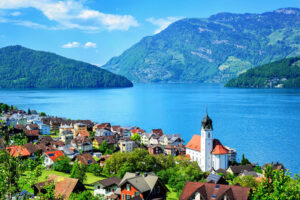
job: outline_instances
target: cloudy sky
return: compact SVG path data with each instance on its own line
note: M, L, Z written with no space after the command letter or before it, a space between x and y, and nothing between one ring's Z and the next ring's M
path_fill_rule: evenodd
M11 45L19 44L32 49L50 51L71 58L99 65L105 64L111 57L120 55L125 50L137 42L145 36L156 34L165 28L171 23L181 18L188 17L206 18L219 12L248 13L260 13L286 7L300 7L300 0L239 0L0 0L0 47Z

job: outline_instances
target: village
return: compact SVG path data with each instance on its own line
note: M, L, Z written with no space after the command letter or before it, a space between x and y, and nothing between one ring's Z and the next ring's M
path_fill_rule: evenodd
M43 168L42 173L35 183L21 191L12 198L19 199L23 194L25 199L40 198L42 193L49 193L46 185L53 183L54 196L58 199L76 199L74 194L86 194L91 195L98 199L120 200L157 199L177 199L184 200L217 199L250 199L251 184L257 186L264 178L264 171L268 166L275 170L284 170L284 166L278 162L259 166L251 162L243 156L241 163L237 163L237 153L235 149L224 145L217 139L213 137L213 122L207 112L199 126L199 133L195 134L186 144L180 134L166 134L161 128L153 129L148 132L140 127L133 126L129 127L118 125L113 125L107 122L97 123L90 120L73 120L60 117L48 116L44 113L39 113L34 110L23 111L16 108L1 104L0 126L2 131L0 137L0 151L7 151L10 156L25 160L36 160L39 156ZM74 175L77 169L79 176Z

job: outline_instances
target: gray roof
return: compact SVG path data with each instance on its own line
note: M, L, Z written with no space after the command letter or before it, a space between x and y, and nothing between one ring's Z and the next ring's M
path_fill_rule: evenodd
M214 174L210 173L212 174L208 174L210 175L206 178L207 182L212 181L214 182L212 183L216 183L214 184L218 183L218 182L221 178L221 176Z
M149 140L152 136L155 136L155 134L151 133L144 133L141 135L145 135Z
M94 185L99 183L105 187L108 187L114 185L118 185L120 182L121 181L118 177L114 176L115 177L112 177L98 181L92 184Z
M127 182L128 182L133 186L140 192L143 193L147 191L152 191L152 190L157 182L158 181L158 177L153 173L148 173L147 176L143 175L137 175L134 173L132 173L126 172L125 176L124 176L119 185L120 186L121 186Z

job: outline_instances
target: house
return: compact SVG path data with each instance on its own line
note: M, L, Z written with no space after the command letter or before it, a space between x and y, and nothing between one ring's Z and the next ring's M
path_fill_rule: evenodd
M145 173L142 175L139 173L132 173L126 172L126 173L123 178L119 184L121 199L122 200L126 200L135 198L138 199L146 200L155 199L166 199L166 195L168 191L166 187L154 173Z
M76 156L79 162L80 163L86 165L94 164L97 163L90 153L83 153L85 154L81 154Z
M163 136L164 134L162 130L163 129L153 129L152 128L151 133L154 134L159 137Z
M60 136L60 140L64 142L66 144L70 144L71 142L74 138L74 136L72 132L68 131L63 131Z
M75 149L77 148L70 145L64 145L66 146L58 147L57 150L59 150L63 151L64 155L71 159L72 161L79 153L77 149Z
M31 143L26 143L28 144L24 144L24 148L26 148L30 154L31 159L32 158L35 158L36 153L39 151L37 147L35 147L37 146Z
M50 136L43 136L43 137L39 139L38 144L45 144L43 145L48 146L52 144L50 143L54 141L52 137Z
M137 127L135 127L135 128L131 130L131 136L135 134L139 134L140 135L145 132L144 130Z
M255 171L250 171L244 170L243 172L238 175L241 176L248 176L259 177L263 177L263 174L259 173Z
M110 130L106 129L96 129L95 136L113 136L113 134Z
M82 182L78 179L62 177L63 176L55 176L57 175L50 174L47 181L41 182L40 182L34 185L34 187L33 185L35 197L39 192L45 193L46 192L43 188L47 185L53 183L55 186L55 195L58 197L62 197L63 200L68 200L72 192L73 193L79 193L85 190L87 190L86 189Z
M267 163L263 165L262 169L265 170L268 165L271 165L274 171L275 170L284 170L285 169L283 164L278 162L274 163L273 162L271 163Z
M196 161L200 167L202 171L209 171L213 168L216 170L220 168L227 169L229 160L228 157L228 150L223 146L219 140L213 138L213 130L212 121L207 113L201 123L201 135L194 135L191 139L186 146L186 154L190 156L192 161Z
M121 127L119 126L111 126L111 131L115 134L120 134L121 132Z
M155 135L151 137L150 138L150 142L149 140L150 145L158 145L159 143L159 136Z
M73 132L73 127L70 125L64 125L60 126L59 130L59 134L62 135L73 133L72 130Z
M207 184L208 183L221 184L229 185L228 184L228 182L221 176L216 174L210 173L206 179Z
M93 125L93 130L95 133L97 129L109 129L107 130L111 129L111 124L109 123L104 123L100 124L96 124L94 127Z
M143 133L141 136L141 143L147 146L150 145L150 141L151 137L154 137L155 135L156 134L148 133Z
M42 155L44 158L44 166L49 167L53 166L54 163L58 158L63 157L64 157L64 155L62 151L58 150L54 151L49 151L42 154L44 155Z
M83 137L85 136L89 137L89 132L87 130L87 126L85 124L81 123L78 123L74 124L74 126L73 133L75 137L79 135Z
M127 152L131 152L133 151L135 146L134 143L135 145L134 141L126 140L120 140L119 143L120 151L124 153Z
M224 147L228 150L228 160L231 162L236 162L236 154L237 154L236 150L227 146Z
M183 144L184 141L183 140L179 134L171 134L167 135L162 135L159 139L160 144L163 145L172 145L177 146L181 144Z
M26 127L27 130L39 130L39 126L36 124L28 124Z
M25 131L24 133L28 140L28 142L34 142L32 143L37 142L38 142L39 138L39 130L25 130Z
M105 141L107 142L109 148L113 149L115 145L116 141L115 142L114 136L96 136L93 141L93 147L97 149L99 149L100 145Z
M168 155L176 156L176 150L175 146L170 145L166 145L165 147L164 145L164 152L167 156Z
M115 195L115 193L121 180L117 177L115 176L110 178L109 178L98 181L94 183L93 182L94 188L94 196L99 195L104 195L107 200L110 196Z
M248 196L250 192L250 188L246 187L227 185L217 184L211 183L189 182L187 182L180 196L179 200L207 200L211 199L234 200L248 200L249 198Z
M164 153L164 151L161 145L150 145L148 148L148 152L151 154L156 155Z
M39 126L39 130L42 135L50 135L50 126L45 124L40 124Z
M87 137L84 137L78 136L72 140L71 143L72 146L77 148L80 151L87 152L92 151L93 147L93 144L91 140Z
M244 172L244 170L248 171L248 172L250 171L254 171L253 167L251 166L253 165L237 165L235 166L229 166L227 170L226 169L227 173L235 174L234 175L236 176Z

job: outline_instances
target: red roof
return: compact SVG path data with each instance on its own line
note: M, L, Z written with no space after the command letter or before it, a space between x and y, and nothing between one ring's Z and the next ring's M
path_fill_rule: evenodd
M90 133L87 131L77 131L77 134L82 137L90 137Z
M144 130L142 129L136 128L130 131L134 134L139 133L139 132L144 133Z
M24 155L24 157L26 156L30 156L30 152L24 147L20 146L11 146L6 148L8 150L9 150L11 156L18 157L20 154L23 158Z
M64 155L62 151L58 150L57 151L53 151L45 152L46 155L50 158L51 158L51 160L55 162L56 160L57 159L62 156L64 157Z
M215 139L213 141L213 149L212 154L218 154L216 155L221 154L228 154L228 150L223 146L219 140Z
M186 148L188 148L194 150L202 152L201 151L201 136L199 135L194 135L191 140L190 140L186 146ZM216 155L223 154L228 154L228 150L224 147L218 139L213 139L213 149L211 153Z
M186 146L186 148L192 149L197 151L201 151L201 136L199 135L193 135L192 139L190 140Z

